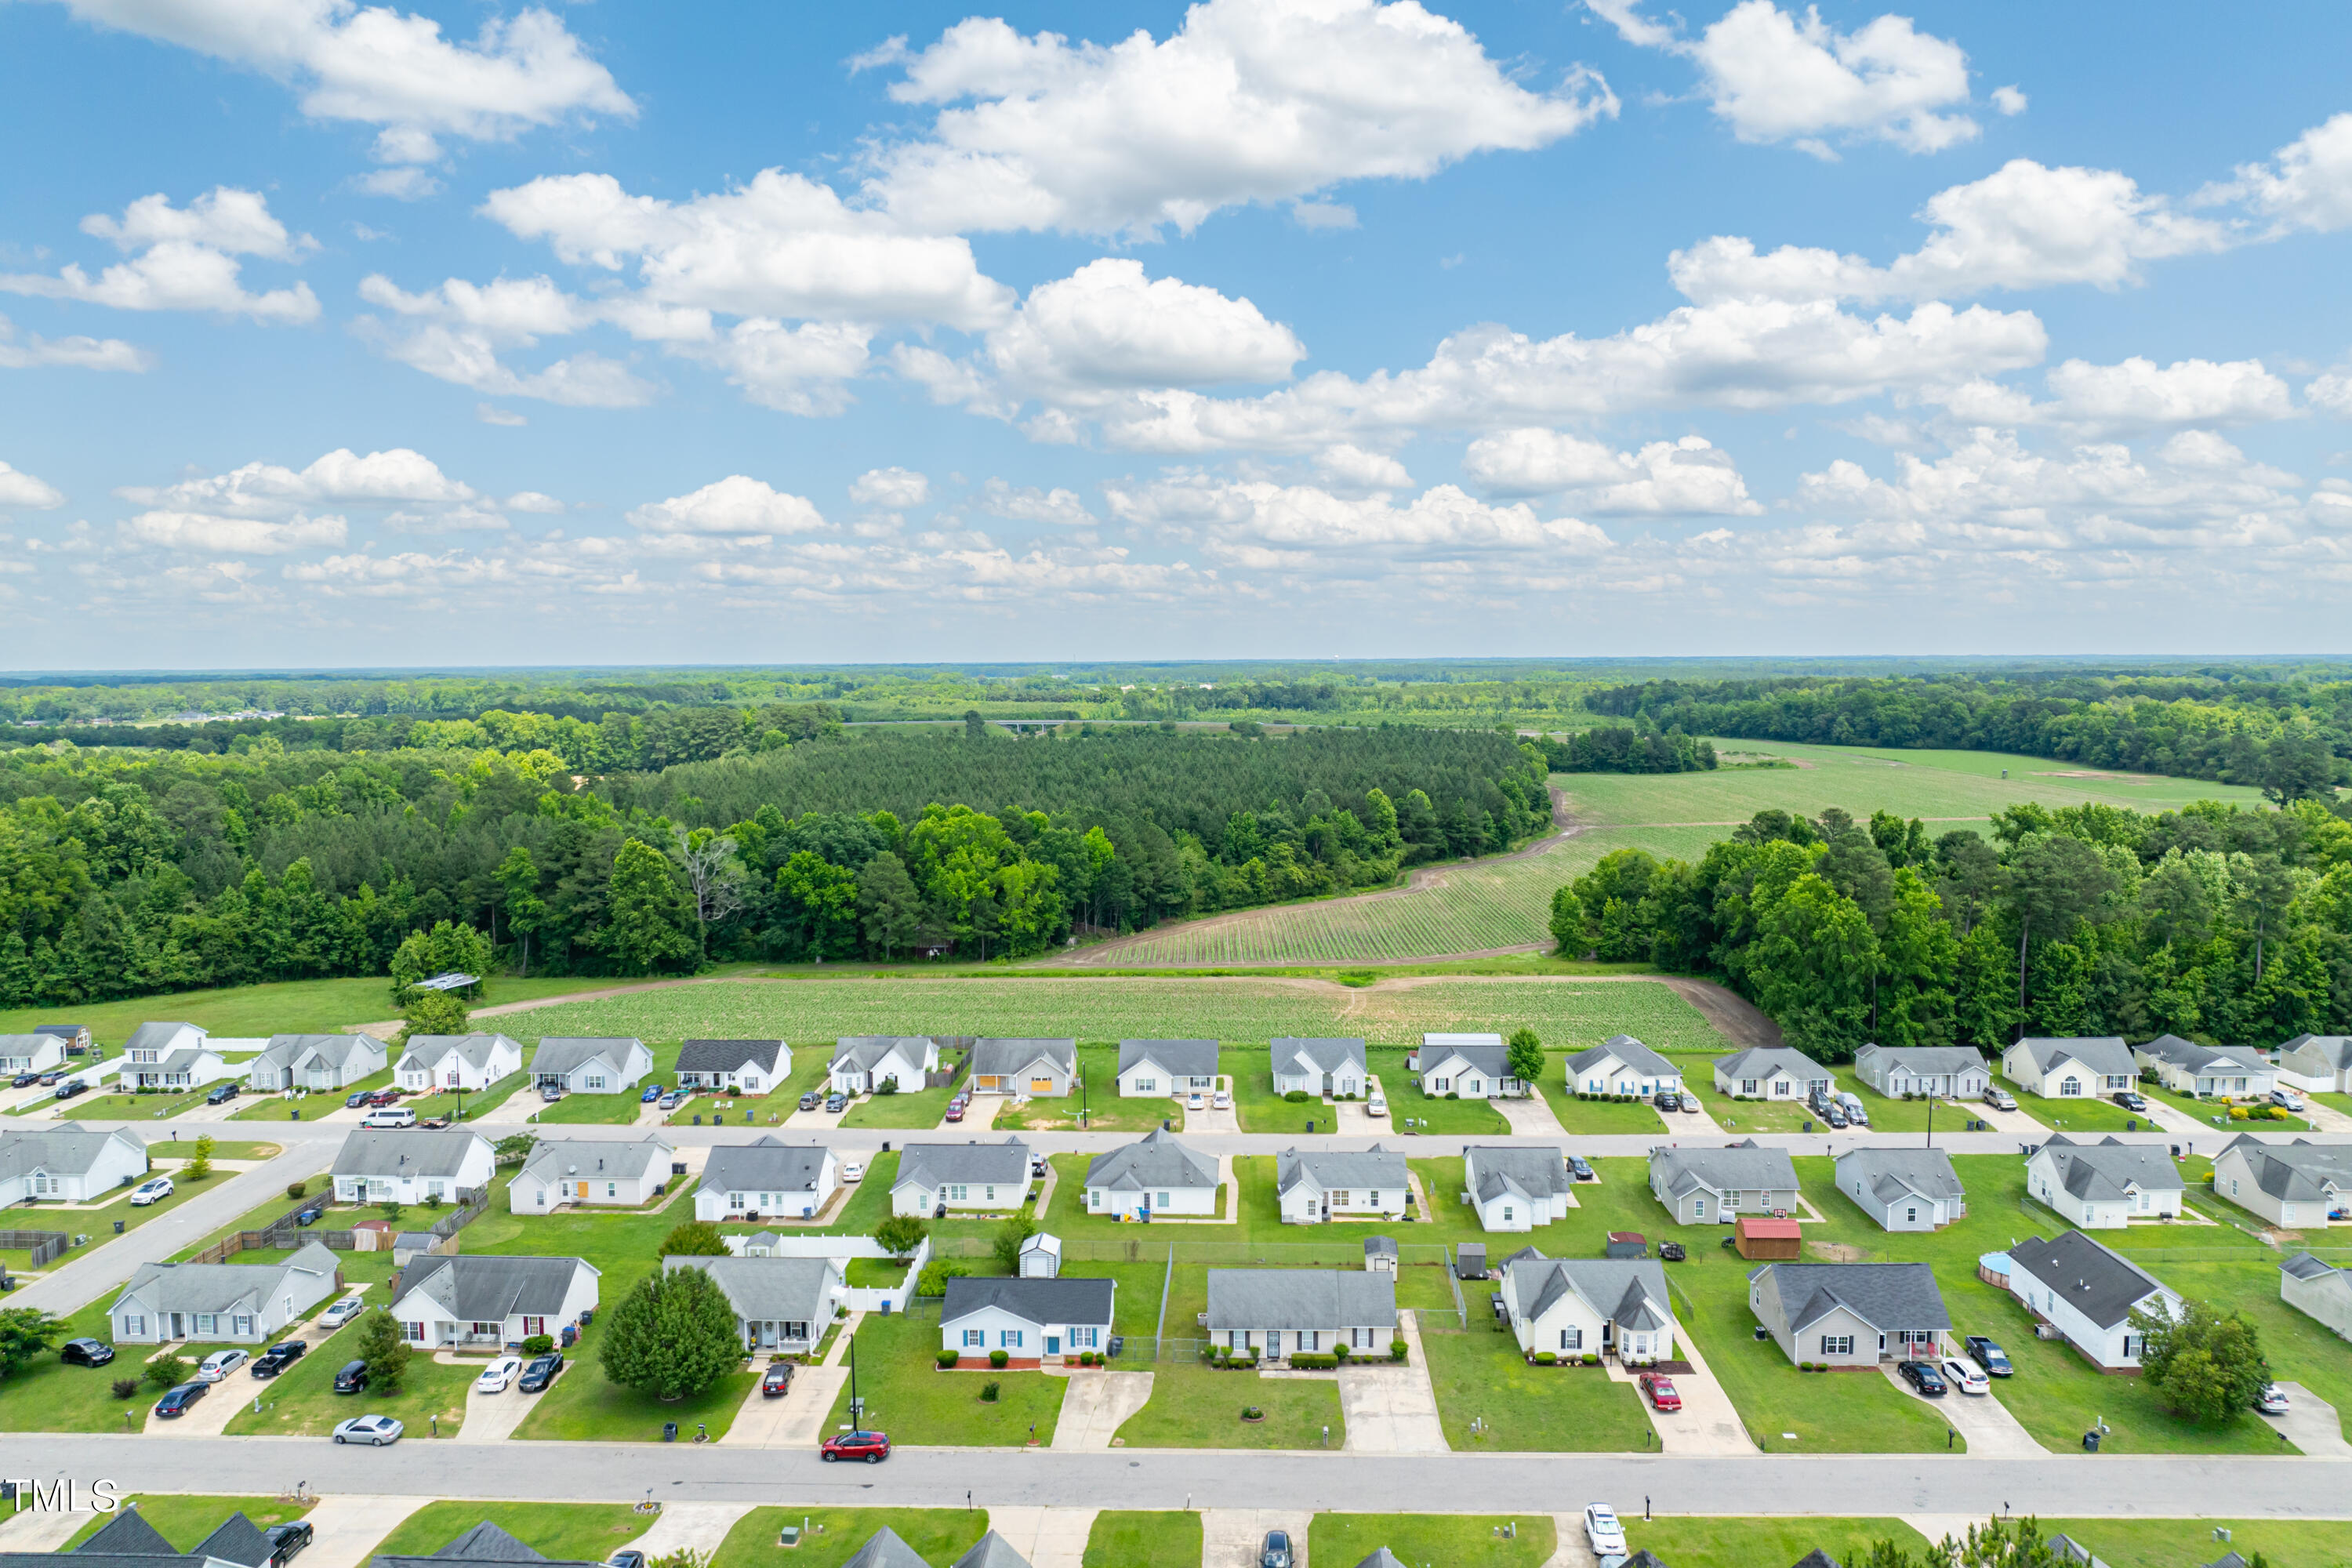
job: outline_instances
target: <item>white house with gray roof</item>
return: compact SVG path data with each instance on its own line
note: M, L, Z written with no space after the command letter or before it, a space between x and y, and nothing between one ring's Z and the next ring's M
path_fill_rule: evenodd
M692 1039L682 1042L677 1064L677 1084L683 1089L706 1089L753 1096L765 1095L791 1079L793 1053L782 1039Z
M1076 1076L1076 1041L1068 1038L982 1038L976 1039L971 1055L970 1081L972 1091L1043 1098L1065 1098L1073 1092Z
M1678 1067L1631 1035L1620 1034L1597 1046L1570 1057L1566 1066L1566 1084L1570 1092L1608 1095L1630 1095L1647 1100L1661 1092L1680 1093L1684 1079Z
M1931 1231L1960 1220L1967 1213L1964 1190L1948 1152L1941 1148L1861 1147L1838 1156L1835 1166L1837 1188L1886 1231Z
M1953 1326L1929 1265L1924 1262L1819 1264L1773 1262L1761 1265L1748 1274L1751 1310L1790 1361L1844 1366L1875 1366L1879 1362L1937 1357L1942 1338Z
M948 1279L940 1313L940 1350L956 1352L961 1362L987 1366L991 1352L1003 1350L1013 1365L1048 1364L1082 1352L1108 1350L1114 1322L1116 1282L1108 1278L958 1276Z
M2352 1092L2352 1036L2302 1034L2284 1043L2278 1049L2275 1071L2278 1080L2306 1091Z
M708 1273L737 1315L743 1348L749 1352L806 1352L823 1336L846 1288L840 1259L826 1258L671 1256L663 1259L666 1272L692 1268Z
M1385 1270L1212 1268L1207 1272L1207 1307L1203 1325L1213 1346L1258 1352L1262 1359L1281 1360L1297 1352L1328 1354L1343 1348L1356 1355L1383 1356L1396 1335L1395 1274Z
M1000 1142L910 1143L905 1145L891 1192L894 1214L931 1216L939 1212L1010 1212L1025 1203L1031 1181L1031 1155L1028 1147L1016 1137Z
M148 1148L137 1133L123 1129L102 1132L71 1121L30 1129L0 1131L0 1207L27 1201L96 1203L119 1188L142 1179L149 1168Z
M282 1034L270 1037L266 1047L245 1066L246 1080L256 1092L280 1092L297 1089L316 1091L340 1090L384 1069L390 1051L385 1042L364 1033Z
M1467 1099L1522 1097L1533 1089L1510 1072L1506 1044L1498 1033L1457 1034L1424 1033L1422 1045L1408 1062L1408 1069L1415 1073L1424 1094Z
M813 1218L824 1210L838 1188L838 1163L832 1151L821 1146L786 1143L772 1135L763 1135L747 1144L720 1144L710 1151L695 1194L695 1217L705 1221L750 1220L752 1216Z
M184 1022L152 1022L142 1024L127 1042L117 1067L117 1080L121 1091L189 1089L236 1076L238 1069L231 1068L220 1051L208 1043L206 1030Z
M2135 1062L2144 1071L2154 1073L2158 1082L2175 1092L2198 1098L2219 1097L2229 1099L2266 1098L2275 1084L2275 1069L2258 1052L2227 1047L2208 1047L2168 1033L2132 1049Z
M1617 1356L1633 1363L1675 1359L1675 1324L1663 1265L1654 1258L1550 1258L1529 1247L1503 1261L1501 1296L1510 1325L1524 1354L1550 1353L1565 1360L1589 1353Z
M2130 1321L2133 1311L2178 1320L2184 1312L2181 1298L2137 1266L2079 1229L2046 1241L2037 1236L2008 1248L2010 1289L2028 1310L2049 1323L2104 1372L2126 1372L2138 1368L2145 1337Z
M2046 1099L2101 1098L2133 1088L2138 1072L2131 1049L2120 1037L2024 1037L2007 1047L2001 1056L2001 1074L2026 1091Z
M1302 1091L1313 1097L1360 1096L1366 1091L1368 1078L1364 1041L1360 1038L1314 1038L1285 1037L1270 1041L1271 1073L1274 1089L1278 1095Z
M1682 1226L1729 1222L1741 1213L1762 1214L1797 1210L1799 1184L1790 1156L1783 1149L1760 1147L1750 1138L1727 1148L1666 1147L1653 1151L1648 1169L1651 1192Z
M845 1564L843 1568L934 1568L931 1564L887 1526L878 1529Z
M1980 1053L1968 1047L1888 1046L1873 1043L1863 1046L1855 1054L1854 1068L1856 1078L1881 1094L1896 1099L1915 1097L1972 1101L1980 1100L1990 1085L1990 1068Z
M1118 1095L1128 1098L1181 1096L1196 1091L1206 1092L1215 1089L1219 1079L1218 1042L1213 1039L1131 1039L1120 1041L1117 1078Z
M554 1335L597 1304L600 1271L580 1258L457 1254L423 1254L394 1280L391 1313L406 1330L406 1342L427 1351L446 1346L507 1347L541 1333Z
M849 1097L870 1092L885 1079L895 1079L899 1089L911 1093L923 1088L926 1074L938 1069L940 1058L937 1043L927 1037L856 1037L838 1038L830 1062L829 1085L831 1090Z
M653 1069L652 1052L636 1037L542 1037L531 1058L531 1082L541 1089L559 1088L567 1092L596 1094L618 1094L630 1091Z
M510 1213L544 1215L567 1205L589 1207L636 1207L651 1200L664 1190L671 1178L675 1146L656 1134L636 1142L546 1140L535 1144L509 1185Z
M1219 1184L1219 1162L1188 1148L1164 1129L1155 1129L1135 1142L1099 1156L1090 1163L1085 1178L1086 1211L1090 1215L1121 1218L1148 1218L1157 1215L1214 1215Z
M390 1201L413 1205L433 1196L454 1204L461 1192L488 1187L495 1173L495 1153L490 1142L470 1130L360 1129L349 1132L330 1173L337 1203L376 1204Z
M1365 1151L1284 1151L1276 1155L1276 1187L1283 1224L1316 1224L1342 1219L1396 1218L1404 1214L1409 1190L1406 1156L1376 1144Z
M1713 1062L1713 1085L1718 1092L1731 1098L1803 1101L1818 1089L1833 1093L1835 1087L1831 1070L1790 1047L1750 1047Z
M2307 1252L2299 1252L2281 1264L2281 1300L2347 1339L2352 1339L2352 1269L2331 1266Z
M412 1092L458 1089L472 1092L485 1089L521 1069L523 1053L520 1042L504 1034L478 1032L460 1036L442 1035L412 1036L394 1065L394 1079L398 1086Z
M139 1266L109 1310L111 1336L116 1342L151 1344L180 1340L232 1344L267 1343L339 1289L339 1267L332 1251L312 1239L283 1261L266 1264L151 1262Z
M28 1072L47 1072L63 1066L68 1058L66 1040L55 1035L37 1032L29 1034L0 1035L0 1073L12 1076Z
M2124 1228L2131 1220L2179 1216L2184 1205L2184 1183L2163 1144L2126 1144L2111 1135L2095 1143L2079 1143L2062 1133L2053 1133L2026 1160L2028 1194L2082 1228Z
M1465 1194L1486 1231L1521 1232L1564 1218L1577 1205L1562 1150L1550 1145L1465 1146Z
M2299 1138L2286 1143L2265 1143L2250 1134L2241 1134L2214 1157L2212 1176L2214 1193L2282 1227L2321 1228L2352 1215L2352 1147L2319 1144Z

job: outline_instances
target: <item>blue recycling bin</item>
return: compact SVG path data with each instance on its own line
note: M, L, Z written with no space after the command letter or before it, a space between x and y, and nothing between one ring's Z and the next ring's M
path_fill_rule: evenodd
M663 1442L674 1442L677 1438L678 1426L676 1421L665 1422L663 1432Z

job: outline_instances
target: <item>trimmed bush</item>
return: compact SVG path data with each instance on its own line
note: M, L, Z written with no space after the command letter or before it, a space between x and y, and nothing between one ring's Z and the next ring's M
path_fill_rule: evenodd
M307 1182L299 1180L289 1184L285 1190L286 1196L291 1200L299 1201L307 1195Z
M1597 1352L1588 1352L1583 1353L1582 1363L1589 1367L1600 1365L1600 1358Z
M1332 1370L1338 1366L1338 1359L1334 1354L1311 1353L1294 1353L1289 1359L1289 1364L1295 1370Z
M1307 1091L1294 1089L1284 1094L1284 1098L1286 1102L1296 1104L1302 1104L1307 1102L1310 1098Z
M943 1370L956 1367L961 1359L959 1351L943 1349L937 1353L937 1365Z
M533 1356L549 1352L555 1347L552 1335L542 1333L526 1337L521 1342L522 1354Z
M1449 1100L1458 1100L1460 1097L1458 1091L1448 1090L1444 1098Z
M1390 1357L1392 1362L1402 1363L1407 1360L1409 1350L1408 1342L1401 1338L1392 1341L1390 1349Z
M1333 1353L1338 1362L1343 1363L1349 1359L1350 1352L1349 1347L1343 1344L1335 1347Z
M1003 1369L1007 1365L1010 1358L1007 1350L1000 1348L989 1352L989 1362L992 1369Z
M1001 1394L1001 1384L992 1380L984 1384L981 1391L980 1397L982 1402L992 1403L999 1401Z
M1557 1364L1558 1359L1556 1352L1537 1352L1534 1358L1537 1364L1549 1366Z

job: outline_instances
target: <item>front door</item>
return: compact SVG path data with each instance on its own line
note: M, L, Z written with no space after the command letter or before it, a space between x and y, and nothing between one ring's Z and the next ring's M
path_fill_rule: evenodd
M168 1337L173 1339L184 1338L186 1333L184 1320L186 1315L179 1312L173 1312L169 1315L170 1319L170 1332Z
M1048 1355L1059 1355L1061 1347L1061 1336L1049 1334L1045 1337L1045 1353Z

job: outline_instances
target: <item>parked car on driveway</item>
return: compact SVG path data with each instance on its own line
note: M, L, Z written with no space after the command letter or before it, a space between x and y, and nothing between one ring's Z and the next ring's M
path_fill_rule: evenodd
M300 1340L291 1340L270 1347L253 1362L249 1372L252 1377L264 1380L276 1376L308 1352L308 1343Z
M516 1380L522 1369L521 1358L507 1354L495 1359L486 1366L476 1381L475 1391L481 1394L493 1394L504 1391Z
M363 1310L363 1304L358 1297L352 1296L340 1300L329 1307L320 1316L319 1322L321 1327L331 1330L338 1328Z
M516 1385L524 1393L535 1393L546 1389L565 1365L565 1358L561 1352L551 1352L533 1358L524 1368Z
M1969 1335L1964 1342L1966 1349L1989 1376L2006 1377L2013 1375L2013 1367L1998 1343L1983 1335Z
M1989 1381L1984 1372L1976 1363L1962 1357L1948 1356L1941 1361L1939 1367L1947 1382L1965 1394L1985 1394L1989 1393Z
M1212 1103L1213 1110L1231 1110L1233 1102L1231 1091L1219 1089L1213 1097Z
M371 1109L361 1119L359 1124L362 1128L398 1130L413 1128L416 1125L417 1120L415 1110L411 1108L388 1106Z
M792 1363L778 1362L771 1364L766 1370L761 1380L761 1393L764 1397L781 1396L788 1391L792 1374Z
M1570 1154L1567 1158L1567 1165L1574 1180L1583 1182L1595 1180L1596 1176L1592 1167L1583 1156Z
M862 1161L852 1160L843 1162L839 1169L839 1179L845 1183L860 1181L866 1173L866 1168Z
M1593 1503L1583 1510L1583 1522L1590 1547L1594 1556L1601 1558L1613 1557L1622 1558L1630 1553L1622 1525L1610 1506Z
M239 1086L232 1080L216 1085L205 1097L205 1104L217 1105L225 1103L233 1099L239 1093Z
M1366 1103L1366 1114L1370 1117L1384 1117L1388 1115L1389 1108L1383 1094L1376 1091L1368 1097Z
M58 1100L69 1100L87 1092L89 1086L80 1079L71 1079L60 1083L55 1092L54 1098Z
M209 1392L208 1384L193 1382L177 1385L167 1391L155 1404L154 1412L159 1417L175 1418L184 1414L194 1403Z
M404 1429L403 1424L395 1418L380 1415L367 1415L344 1420L332 1430L332 1440L337 1444L355 1443L381 1447L398 1442Z
M373 1103L373 1090L355 1090L347 1096L344 1103L345 1109L355 1109Z
M2275 1383L2265 1383L2259 1391L2255 1402L2255 1408L2263 1415L2281 1415L2288 1414L2290 1405L2288 1394Z
M1642 1391L1647 1396L1654 1408L1662 1412L1676 1412L1682 1409L1682 1401L1670 1378L1663 1374L1644 1372L1636 1379Z
M2275 1088L2270 1093L2269 1100L2272 1104L2289 1110L2300 1113L2305 1110L2305 1101L2289 1089Z
M1188 1110L1202 1110L1206 1109L1206 1099L1202 1093L1195 1091L1188 1095L1185 1104Z
M280 1568L311 1543L314 1534L313 1526L306 1521L297 1521L268 1527L264 1531L264 1538L270 1549L269 1568Z
M966 1113L966 1104L961 1099L949 1103L944 1115L944 1121L949 1123L959 1123L963 1120Z
M12 1081L12 1087L20 1089L38 1084L41 1080L41 1074L32 1071L26 1071L16 1075Z
M799 1099L798 1109L804 1111L817 1109L824 1101L824 1098L817 1090L812 1089L804 1092Z
M220 1382L249 1360L248 1352L234 1347L215 1352L205 1357L194 1375L195 1381L208 1384Z
M60 1083L66 1076L66 1069L61 1068L50 1070L39 1076L37 1081L43 1086L55 1086Z
M1949 1390L1938 1369L1932 1363L1920 1361L1906 1361L1898 1363L1897 1373L1924 1397L1943 1397Z
M1994 1109L2012 1112L2018 1109L2016 1100L2010 1093L1996 1087L1989 1086L1982 1096L1982 1102Z
M79 1337L67 1341L60 1348L61 1360L64 1363L95 1367L106 1365L115 1359L116 1352L113 1346L93 1338Z
M174 1190L172 1179L167 1176L157 1176L139 1185L131 1194L130 1202L132 1206L145 1206L150 1205L171 1194Z
M837 1091L827 1095L823 1108L828 1114L838 1113L846 1109L847 1098Z
M2145 1111L2147 1108L2147 1102L2142 1095L2131 1090L2120 1090L2110 1096L2114 1102L2126 1110L2136 1112Z
M659 1107L665 1110L675 1110L687 1098L683 1090L672 1089L662 1094L658 1101Z
M641 1094L640 1104L656 1103L661 1100L663 1092L662 1088L657 1084L649 1084Z
M1654 1108L1661 1111L1674 1111L1680 1108L1680 1097L1676 1091L1669 1090L1658 1090L1653 1096Z
M821 1458L825 1463L846 1459L863 1459L868 1462L879 1462L889 1455L891 1444L886 1432L858 1430L844 1433L837 1433L825 1439L821 1449Z
M1263 1542L1258 1561L1258 1568L1294 1568L1295 1560L1292 1544L1286 1531L1277 1530L1267 1531Z

